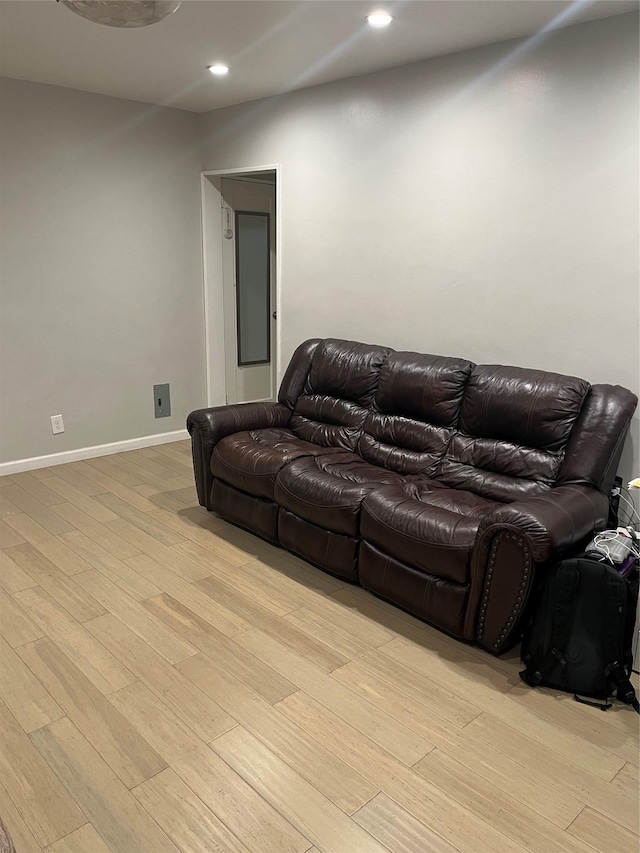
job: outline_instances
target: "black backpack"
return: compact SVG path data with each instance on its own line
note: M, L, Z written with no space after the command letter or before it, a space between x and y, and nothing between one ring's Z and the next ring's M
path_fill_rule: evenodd
M638 596L638 571L637 564L624 578L611 566L585 555L559 562L548 571L534 600L530 617L524 632L521 655L525 668L519 675L529 686L543 686L574 693L575 700L607 710L611 705L606 702L613 695L640 713L640 707L629 678L632 666L632 646ZM579 698L577 694L601 701L592 703Z

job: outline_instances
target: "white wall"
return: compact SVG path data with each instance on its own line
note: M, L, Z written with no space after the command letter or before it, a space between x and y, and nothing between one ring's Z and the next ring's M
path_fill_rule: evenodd
M281 163L282 235L281 329L283 365L299 341L312 336L340 336L428 352L466 356L475 361L510 363L579 375L593 382L617 382L637 391L639 383L638 200L638 17L635 13L576 26L524 42L505 43L209 113L202 118L205 169L246 168L268 163ZM625 477L640 473L637 418L621 465Z
M552 369L638 389L638 17L628 14L578 26L526 43L506 43L226 109L203 116L18 80L0 80L0 288L0 463L182 428L186 412L205 403L201 296L199 171L280 163L282 212L281 349L284 366L299 340L316 335L338 335L414 349ZM171 381L174 417L154 420L151 385ZM640 473L638 417L621 466L624 477ZM63 412L67 432L52 437L48 416ZM223 381L222 353L214 340L212 371ZM206 142L203 162L198 151L199 132Z
M1 360L0 461L5 462L182 429L187 411L205 403L200 224L198 117L194 114L50 86L5 79L0 82L0 158ZM152 385L171 382L173 417L154 420ZM49 415L64 415L66 432L52 436Z

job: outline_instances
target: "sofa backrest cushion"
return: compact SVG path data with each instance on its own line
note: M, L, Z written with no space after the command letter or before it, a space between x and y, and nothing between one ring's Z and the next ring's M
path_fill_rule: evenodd
M495 500L507 502L542 493L555 486L571 483L589 485L608 493L616 471L629 423L638 401L636 395L621 386L593 385L574 377L540 371L493 365L474 366L466 360L403 352L348 341L310 339L299 346L291 360L280 389L279 401L293 411L290 426L299 436L323 445L355 449L369 462L406 474L420 474Z
M317 339L309 339L300 344L296 349L287 367L280 386L278 397L278 401L293 410L298 398L303 391L310 371L312 358L321 340Z
M618 385L598 384L592 386L568 443L556 484L590 485L608 495L613 485L629 425L638 402L637 396L627 389Z
M432 475L446 448L457 424L464 391L473 367L471 362L461 359L405 352L392 352L382 367L372 409L365 422L357 450L366 461L406 475L415 474Z
M464 489L495 500L510 501L543 493L553 486L559 474L565 449L591 386L585 380L548 372L496 365L481 365L474 368L466 388L459 419L459 430L454 436L435 476L452 487Z
M389 348L333 339L325 339L319 343L312 355L310 369L302 392L296 401L290 425L294 433L304 440L327 446L334 446L354 450L376 391L380 369L390 352Z

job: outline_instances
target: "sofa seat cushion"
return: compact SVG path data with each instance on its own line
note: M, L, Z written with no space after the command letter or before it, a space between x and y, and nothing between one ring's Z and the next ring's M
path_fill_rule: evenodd
M471 553L481 519L496 507L495 502L467 491L455 490L437 481L423 479L403 482L379 489L367 496L363 503L361 517L361 538L406 564L433 576L464 584L469 581Z
M328 449L301 439L285 428L268 428L241 432L227 436L218 442L211 457L211 470L213 475L245 492L256 496L269 498L273 500L276 477L282 468L297 458L319 454L329 455L333 452L344 452L337 449Z
M372 489L392 483L402 483L406 480L400 474L368 463L356 454L348 452L336 452L296 460L281 471L276 481L275 498L279 505L298 516L329 531L359 537L359 519L361 503Z

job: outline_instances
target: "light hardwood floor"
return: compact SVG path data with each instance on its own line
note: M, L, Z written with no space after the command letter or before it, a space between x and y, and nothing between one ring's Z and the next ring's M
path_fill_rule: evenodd
M0 809L19 853L351 853L576 853L631 853L638 850L638 716L619 706L605 714L548 691L533 691L519 682L517 653L498 659L452 640L389 605L225 523L196 505L188 442L179 443L4 477L0 486Z

